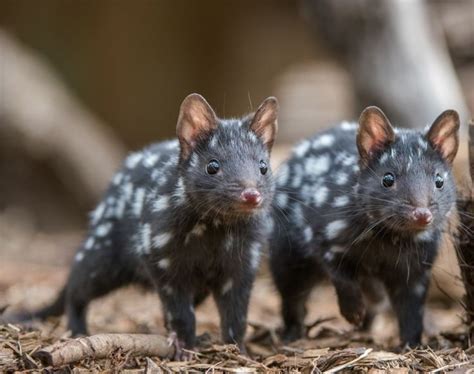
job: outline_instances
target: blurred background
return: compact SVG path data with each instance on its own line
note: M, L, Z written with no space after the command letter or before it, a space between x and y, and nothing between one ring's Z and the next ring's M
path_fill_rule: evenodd
M276 95L281 103L280 131L274 160L276 165L285 156L291 144L305 136L344 119L355 119L366 105L379 105L396 126L422 127L432 122L443 109L452 108L460 112L463 123L463 147L467 141L465 127L474 110L474 0L338 0L206 1L44 0L40 3L23 0L0 0L0 260L0 304L37 305L52 296L67 273L67 266L86 227L87 217L126 152L157 140L173 137L180 103L188 93L198 92L205 96L221 117L236 116L252 111L266 96ZM456 264L447 260L440 274L450 295L459 296L461 292L455 281ZM458 177L465 178L465 152L461 152L457 162Z

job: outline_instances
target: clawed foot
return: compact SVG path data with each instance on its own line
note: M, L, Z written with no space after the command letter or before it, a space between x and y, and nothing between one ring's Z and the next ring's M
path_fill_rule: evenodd
M190 361L193 359L194 353L186 349L186 346L183 340L179 339L176 333L177 332L171 332L168 338L168 342L169 346L173 346L174 348L174 354L170 357L172 360L179 361Z
M357 327L362 327L364 323L366 314L366 309L364 304L359 300L347 300L347 299L340 303L340 311L346 320Z

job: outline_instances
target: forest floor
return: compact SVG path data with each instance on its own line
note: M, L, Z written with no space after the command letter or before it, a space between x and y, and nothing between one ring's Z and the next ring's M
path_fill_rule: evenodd
M431 297L425 316L425 348L401 353L397 352L397 329L393 317L389 311L382 311L376 318L370 334L357 332L339 316L333 289L329 285L322 286L313 292L309 305L307 338L288 345L281 344L278 337L279 317L279 300L265 269L255 284L250 308L247 341L248 356L242 356L235 347L219 345L219 321L214 303L210 299L196 310L198 333L201 343L191 361L185 362L175 362L155 357L134 357L119 350L106 359L96 360L86 359L73 365L52 368L44 366L34 355L39 349L54 342L69 338L64 326L64 319L52 320L25 328L11 325L0 326L0 372L30 371L35 372L122 372L145 373L186 371L193 372L296 372L310 373L346 371L403 373L416 371L423 372L465 371L474 368L474 349L467 340L462 323L462 310L458 302L441 297ZM91 333L114 332L165 334L159 301L155 294L127 287L91 304L89 323ZM67 267L42 264L28 264L7 260L0 263L0 300L4 306L33 308L45 303L53 297L66 277Z

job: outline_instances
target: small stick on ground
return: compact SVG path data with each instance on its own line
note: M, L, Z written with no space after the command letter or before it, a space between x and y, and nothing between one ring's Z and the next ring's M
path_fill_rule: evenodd
M56 367L80 361L87 358L94 359L106 358L119 349L125 352L129 352L131 356L151 356L163 358L173 357L174 353L174 346L170 345L167 338L157 335L133 334L99 334L88 337L84 337L56 343L40 350L35 353L34 357L40 359L42 363L49 366Z

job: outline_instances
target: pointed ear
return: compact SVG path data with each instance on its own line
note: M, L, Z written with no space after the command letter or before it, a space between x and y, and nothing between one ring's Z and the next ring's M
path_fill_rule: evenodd
M249 129L255 133L259 137L270 151L272 147L278 130L277 117L278 119L279 105L278 100L274 97L267 97L261 104L258 108L251 122Z
M217 128L217 116L206 100L199 94L194 93L187 96L183 101L181 105L176 129L178 138L180 143L181 153L181 158L185 159L190 155L199 140L203 138Z
M454 110L446 110L438 116L431 126L426 136L432 147L442 154L442 156L450 165L453 161L457 152L459 144L459 135L460 121L458 113Z
M395 134L392 126L382 110L374 106L370 106L363 110L359 120L359 127L357 135L357 145L361 160L365 164L367 165L374 153L381 150L395 140Z

